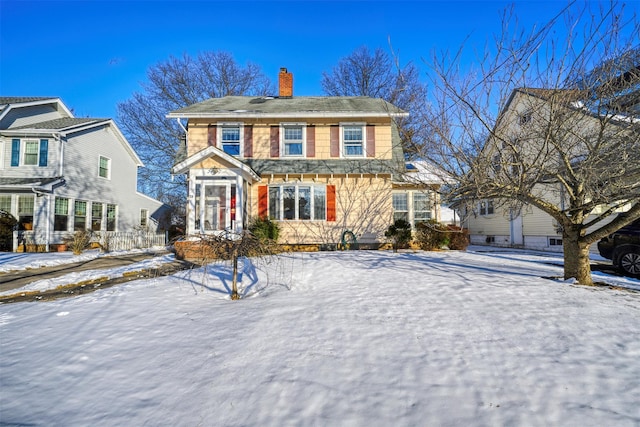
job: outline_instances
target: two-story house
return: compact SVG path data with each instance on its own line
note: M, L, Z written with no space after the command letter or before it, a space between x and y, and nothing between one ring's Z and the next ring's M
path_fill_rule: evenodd
M502 111L495 128L495 136L489 139L485 147L484 158L494 159L492 173L505 191L510 191L521 186L541 200L565 212L569 212L573 188L561 180L570 181L574 176L563 171L570 166L577 182L589 183L584 187L597 187L601 176L602 188L583 188L584 193L591 191L602 203L594 205L585 223L592 223L587 232L599 228L613 219L615 215L599 220L599 215L611 209L618 213L628 210L638 199L637 183L617 190L612 187L610 198L604 197L607 180L616 180L618 186L621 182L620 177L603 176L600 169L618 161L617 157L608 158L608 149L622 156L626 152L615 145L630 145L637 136L637 118L635 128L631 127L632 119L626 115L615 116L613 109L603 108L599 111L590 111L582 100L586 94L575 90L520 88L513 91ZM531 204L513 205L497 195L493 198L477 200L461 209L462 225L469 230L471 244L522 248L563 252L563 226L549 214ZM580 166L583 158L589 158L589 167ZM625 111L634 111L634 105L625 105ZM632 147L627 154L638 158Z
M292 244L328 244L340 242L342 235L348 230L355 234L362 245L377 245L384 240L384 232L393 221L394 216L407 218L414 222L437 217L439 203L436 194L430 186L405 179L407 171L400 139L394 119L408 114L384 100L365 97L293 97L293 75L283 68L279 75L279 96L265 97L229 96L211 99L169 113L167 117L177 119L186 129L186 158L174 166L173 173L188 176L187 234L193 236L230 230L237 231L246 228L252 218L266 216L280 223L280 242Z
M50 249L76 230L90 230L106 232L132 231L143 228L153 231L167 227L166 220L167 207L160 202L137 192L137 170L143 164L112 119L76 118L60 99L43 97L0 97L0 210L11 213L19 222L19 227L39 250Z

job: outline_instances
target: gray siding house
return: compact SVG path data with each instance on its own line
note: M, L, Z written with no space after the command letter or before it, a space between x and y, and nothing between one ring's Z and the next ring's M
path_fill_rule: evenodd
M163 203L137 192L137 170L144 165L112 119L76 118L59 98L35 97L0 97L0 210L10 213L18 220L18 225L39 249L49 250L75 231L86 230L105 232L124 232L137 230L162 231L168 227L168 208Z

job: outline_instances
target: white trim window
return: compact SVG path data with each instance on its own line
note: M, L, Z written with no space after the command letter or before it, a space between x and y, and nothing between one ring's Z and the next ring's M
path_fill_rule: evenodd
M478 211L480 216L484 216L493 215L494 213L494 204L493 200L489 199L485 199L487 200L481 200L478 205Z
M269 213L271 218L278 220L322 221L326 220L326 210L327 206L326 195L326 186L322 185L301 184L296 185L286 184L269 186Z
M11 167L26 166L33 166L46 167L48 163L48 139L22 139L12 139L11 148L11 159L10 163ZM21 158L23 162L19 162Z
M414 227L419 223L428 221L432 219L433 211L433 207L430 194L422 191L410 190L405 190L401 191L394 191L392 194L393 216L394 221L400 219L407 221Z
M404 192L395 192L392 194L393 216L394 221L401 219L409 222L408 193Z
M221 123L218 127L218 132L217 139L219 142L218 147L227 154L236 157L241 157L243 152L244 126L240 123Z
M87 229L87 201L76 200L74 203L74 231L83 231Z
M111 204L107 204L106 207L106 231L116 231L117 217L117 205Z
M102 178L109 179L110 179L111 173L111 159L108 158L104 156L99 156L99 171L98 176Z
M92 202L91 207L91 229L94 231L102 231L103 208L103 204L99 202Z
M143 227L143 228L148 226L148 210L146 209L140 209L140 226Z
M341 151L343 157L365 157L366 126L362 123L342 123L341 126L340 138L342 150Z
M69 198L57 197L55 198L54 217L54 231L68 231L69 207Z
M283 157L305 157L306 153L305 145L306 137L306 125L301 123L282 123L280 127L281 143L281 152L283 153Z

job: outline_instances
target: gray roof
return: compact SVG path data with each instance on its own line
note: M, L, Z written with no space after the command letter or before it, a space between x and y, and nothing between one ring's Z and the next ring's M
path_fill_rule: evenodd
M97 123L107 121L110 119L82 118L60 118L56 119L42 122L34 123L27 125L16 127L10 128L10 130L31 129L36 129L40 130L44 129L51 130L60 130L85 124L92 123Z
M0 97L0 112L4 110L8 104L14 104L29 103L31 102L47 100L54 100L58 98L52 97Z
M39 186L45 186L56 182L62 179L61 177L53 177L49 178L0 178L0 187L19 186L23 187L26 186L38 187Z
M228 116L245 117L254 115L263 116L293 116L316 117L331 116L338 117L342 115L355 116L359 115L384 117L391 115L406 115L407 113L382 99L366 97L260 97L238 96L228 96L221 98L213 98L169 113L168 117L223 117Z

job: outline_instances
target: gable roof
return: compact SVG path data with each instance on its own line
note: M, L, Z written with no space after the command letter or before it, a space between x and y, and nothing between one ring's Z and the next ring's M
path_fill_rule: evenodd
M273 117L283 118L290 117L332 117L336 118L361 117L375 117L406 116L408 113L379 98L361 97L271 97L228 96L220 98L214 98L168 113L167 118L188 118Z
M10 130L21 130L25 129L44 130L55 130L57 131L70 130L75 127L86 124L98 124L109 121L109 119L81 118L75 118L70 117L66 118L62 118L25 125L11 128Z
M261 179L255 171L251 167L220 149L213 146L211 146L196 153L173 166L172 173L179 174L185 173L188 169L205 160L211 158L219 158L223 161L230 164L234 167L240 170L244 177L256 181L260 181Z
M0 120L12 109L37 105L52 104L56 104L59 108L63 110L68 117L73 117L73 115L59 98L55 97L0 97Z

